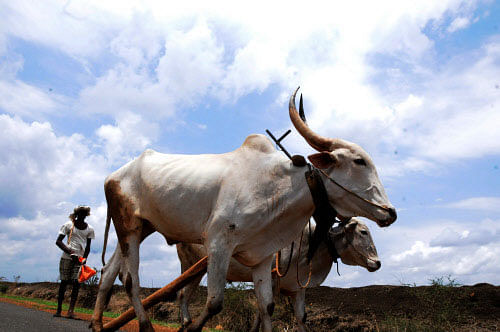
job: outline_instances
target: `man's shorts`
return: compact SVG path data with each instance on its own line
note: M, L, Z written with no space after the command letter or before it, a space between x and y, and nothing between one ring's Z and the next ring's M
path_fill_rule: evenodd
M59 269L60 275L60 280L69 281L73 281L78 280L78 275L81 267L80 263L77 263L70 259L61 258L60 261Z

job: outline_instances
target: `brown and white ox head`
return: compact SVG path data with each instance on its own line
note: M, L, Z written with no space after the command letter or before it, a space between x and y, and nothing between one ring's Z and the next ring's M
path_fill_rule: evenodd
M369 155L357 144L340 139L323 137L312 131L297 111L295 105L295 98L298 88L290 98L289 107L290 118L297 131L304 137L308 144L319 152L308 156L309 161L324 174L324 183L329 197L329 201L339 214L345 217L362 216L372 220L382 227L388 226L396 220L397 216L396 211L389 200L378 176L375 165ZM300 111L303 116L302 101Z
M379 269L381 265L381 263L378 257L377 251L369 230L365 223L353 217L351 220L344 224L331 228L327 238L327 245L331 255L335 255L334 247L343 263L347 265L354 265L361 266L367 269L368 271L373 272Z

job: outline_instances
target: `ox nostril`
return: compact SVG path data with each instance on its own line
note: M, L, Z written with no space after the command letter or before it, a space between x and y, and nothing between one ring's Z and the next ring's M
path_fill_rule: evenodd
M390 217L394 219L395 221L397 217L396 209L393 207L392 207L388 209Z
M378 270L381 266L381 262L380 261L376 261L377 268Z

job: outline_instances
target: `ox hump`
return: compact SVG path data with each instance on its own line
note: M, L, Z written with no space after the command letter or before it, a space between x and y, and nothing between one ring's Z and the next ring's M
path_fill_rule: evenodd
M273 144L272 143L267 137L261 134L252 134L247 137L243 143L241 147L259 151L265 153L272 153L276 151Z

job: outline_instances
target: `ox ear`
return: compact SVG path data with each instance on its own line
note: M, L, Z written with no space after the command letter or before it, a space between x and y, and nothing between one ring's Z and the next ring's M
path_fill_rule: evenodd
M308 156L309 161L317 168L321 169L325 169L335 165L337 163L337 159L335 156L328 152L322 152L314 154Z

